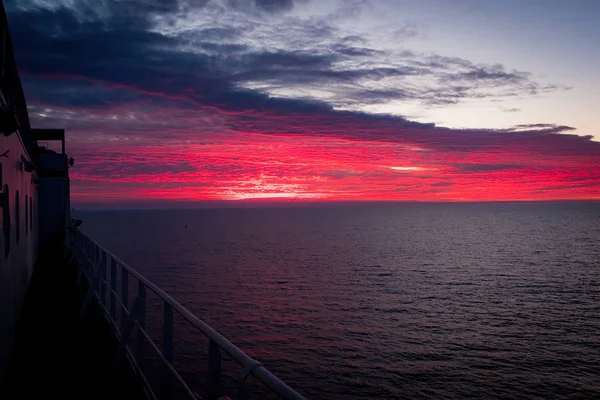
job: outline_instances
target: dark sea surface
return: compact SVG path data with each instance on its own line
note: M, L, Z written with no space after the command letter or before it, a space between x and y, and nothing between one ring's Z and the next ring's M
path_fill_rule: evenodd
M82 230L146 276L301 393L312 399L408 398L600 398L600 203L458 203L450 204L384 204L282 208L75 212L83 221ZM206 341L181 321L176 321L175 363L194 384L200 386L205 369ZM160 338L160 303L150 303L148 327ZM230 360L224 366L232 377L241 373Z

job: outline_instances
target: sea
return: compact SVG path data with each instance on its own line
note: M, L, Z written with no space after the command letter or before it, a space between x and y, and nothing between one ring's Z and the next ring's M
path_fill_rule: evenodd
M505 203L393 203L335 204L168 210L76 211L74 215L84 221L80 229L141 273L303 395L311 399L416 399L420 398L559 399L600 398L600 202L509 202ZM174 365L200 394L206 374L207 339L176 315ZM156 299L149 301L147 325L159 347L161 339L162 302ZM241 368L227 357L223 361L225 393L235 397ZM248 398L267 398L257 382L247 378Z

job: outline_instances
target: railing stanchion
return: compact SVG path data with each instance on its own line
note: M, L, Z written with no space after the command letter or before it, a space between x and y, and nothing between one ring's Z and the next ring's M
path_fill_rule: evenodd
M100 262L100 248L93 243L92 244L93 256L92 275L98 267Z
M89 276L89 260L91 260L92 259L91 246L89 239L89 237L86 241L85 252L85 257L86 263L85 262L86 273L87 271Z
M86 237L85 246L85 253L84 251L85 257L85 262L86 260L84 267L89 276L90 276L89 269L89 262L92 258L91 245L90 239Z
M98 282L98 288L102 305L106 306L106 291L107 283L106 285L107 258L106 253L102 250L100 258L100 278Z
M114 321L116 319L116 300L115 295L117 288L117 275L116 277L117 271L116 262L111 256L111 263L110 282L110 286L112 290L110 292L110 314Z
M141 369L144 363L143 361L144 353L144 341L145 339L142 330L145 330L146 308L146 288L141 280L138 284L138 298L140 301L138 313L137 317L137 321L141 329L137 330L136 357Z
M92 277L82 306L80 310L80 317L84 316L94 296L94 292L97 291L98 282L101 278L100 275L101 269L97 268Z
M208 394L208 398L212 400L219 398L221 394L221 378L222 362L220 350L219 346L214 342L210 339L208 350L208 363L207 378Z
M163 327L163 347L162 351L165 358L169 363L172 363L173 355L173 309L165 300L164 304ZM164 375L163 382L163 389L164 397L169 399L170 395L170 377L166 370Z
M122 329L121 335L117 349L114 360L114 370L117 370L121 358L124 354L129 338L131 331L135 329L135 325L136 317L140 310L141 298L136 298L125 319Z
M124 268L120 271L122 272L121 279L121 298L122 302L126 309L129 309L129 304L128 300L129 294L129 288L128 279L129 275L128 271ZM121 331L123 330L127 319L127 313L121 310Z

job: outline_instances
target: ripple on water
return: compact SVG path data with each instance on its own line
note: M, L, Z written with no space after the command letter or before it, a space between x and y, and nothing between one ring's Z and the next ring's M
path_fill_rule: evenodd
M162 287L170 288L176 298L308 397L328 399L397 398L600 398L600 231L597 225L600 209L598 204L509 203L505 204L415 204L312 208L107 212L82 214L86 231ZM192 383L200 387L206 343L183 323L177 323L175 358ZM149 327L155 326L160 338L160 324L151 322L163 313L159 307L149 311ZM240 374L227 364L232 377Z

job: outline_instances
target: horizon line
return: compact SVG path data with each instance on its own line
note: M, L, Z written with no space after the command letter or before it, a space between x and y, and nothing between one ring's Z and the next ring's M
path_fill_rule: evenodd
M207 209L233 209L256 208L294 208L328 206L341 206L386 204L390 205L399 204L473 204L506 203L600 203L600 198L573 199L522 199L500 200L331 200L327 201L319 200L244 200L213 200L181 201L173 200L165 202L157 201L148 201L133 205L126 202L102 203L80 203L71 204L72 211L111 211L182 210Z

